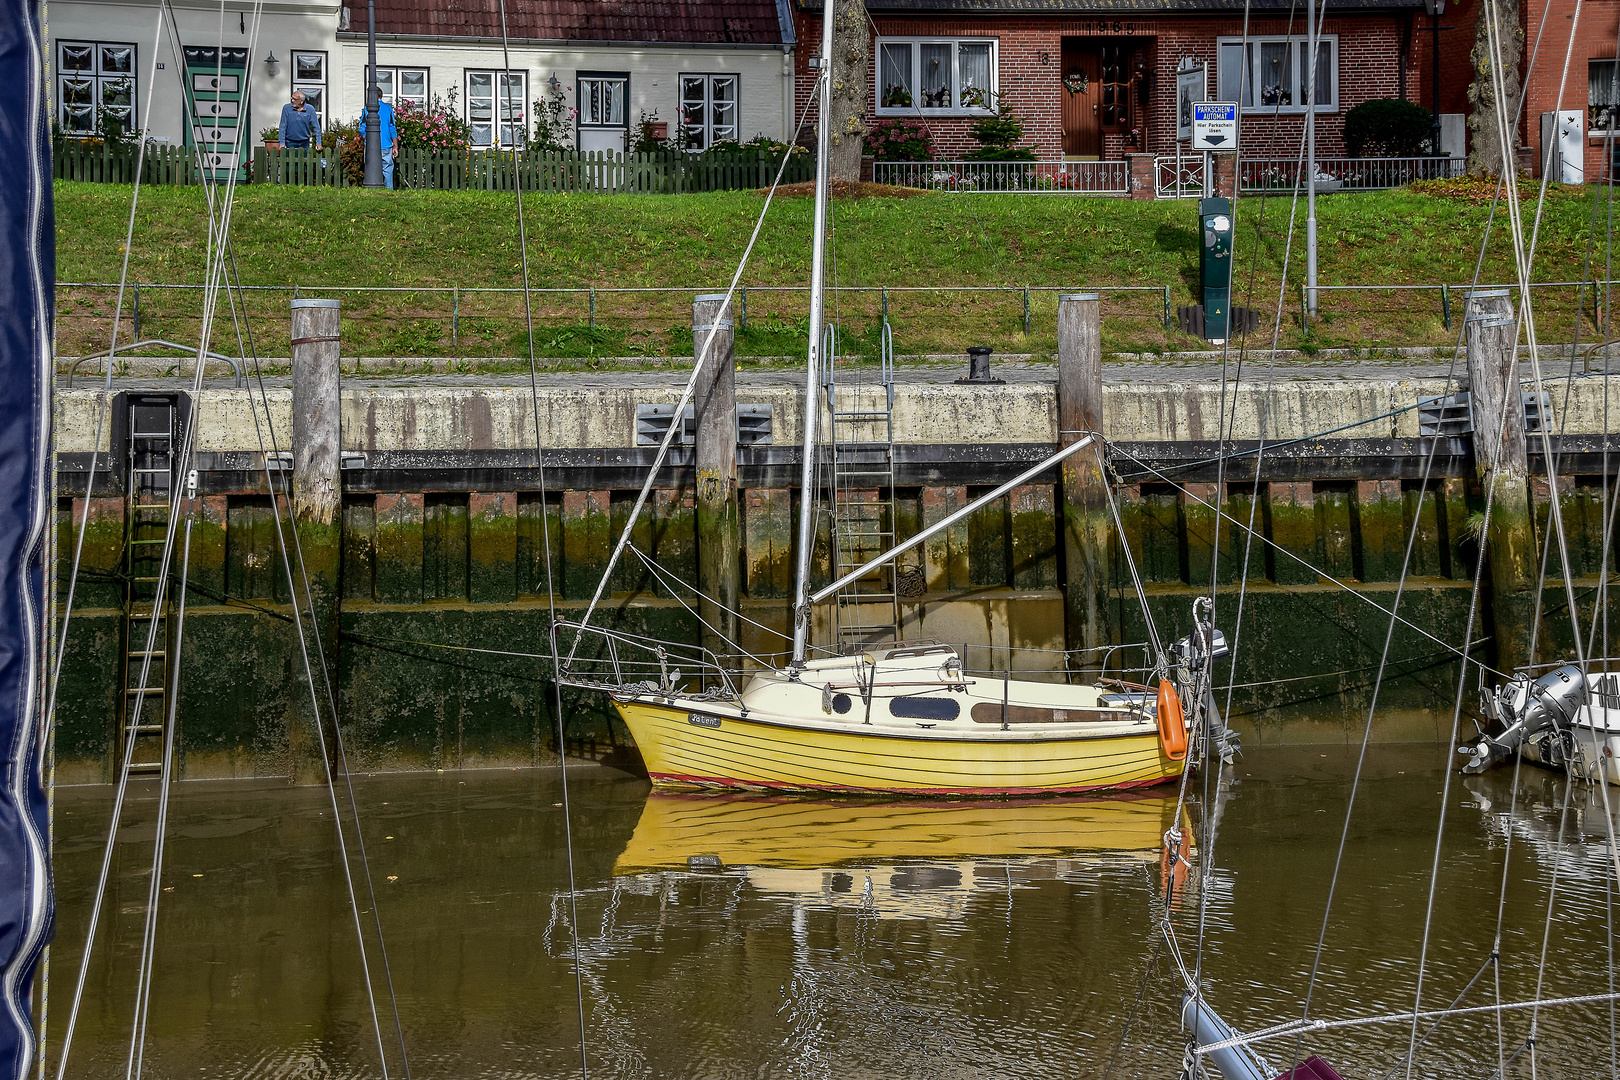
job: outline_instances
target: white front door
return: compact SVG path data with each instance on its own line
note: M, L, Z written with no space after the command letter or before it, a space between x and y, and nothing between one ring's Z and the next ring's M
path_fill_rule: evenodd
M621 128L587 128L582 126L579 131L579 150L586 152L603 152L615 154L623 154L625 147L625 130Z

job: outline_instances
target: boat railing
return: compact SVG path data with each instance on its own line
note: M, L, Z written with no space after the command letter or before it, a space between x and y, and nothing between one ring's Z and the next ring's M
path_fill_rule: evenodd
M959 652L963 674L981 677L1002 677L1010 672L1025 677L1050 676L1071 683L1082 681L1096 683L1111 680L1130 685L1144 685L1156 669L1151 644L1142 642L1073 649L1059 649L991 644L960 643L954 646Z
M614 692L656 692L734 700L739 696L735 676L740 666L723 662L729 659L699 644L679 643L621 630L559 619L554 625L554 634L573 633L579 641L558 680L563 685Z

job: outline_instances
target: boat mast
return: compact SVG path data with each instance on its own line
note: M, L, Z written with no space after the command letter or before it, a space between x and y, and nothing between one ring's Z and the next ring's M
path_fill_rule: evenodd
M794 624L792 666L799 669L805 663L810 623L809 572L814 538L816 429L819 412L817 382L823 344L825 295L824 278L828 198L828 165L830 153L830 82L835 0L823 0L821 49L818 60L817 151L811 281L800 508L796 582L793 614Z

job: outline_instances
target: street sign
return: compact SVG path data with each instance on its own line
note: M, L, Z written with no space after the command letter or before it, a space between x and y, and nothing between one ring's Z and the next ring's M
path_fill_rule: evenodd
M1192 149L1196 151L1236 151L1238 147L1238 108L1236 103L1226 102L1195 102L1192 107L1193 114Z
M1177 140L1184 142L1192 139L1193 104L1204 100L1207 93L1207 79L1205 65L1199 64L1177 72Z

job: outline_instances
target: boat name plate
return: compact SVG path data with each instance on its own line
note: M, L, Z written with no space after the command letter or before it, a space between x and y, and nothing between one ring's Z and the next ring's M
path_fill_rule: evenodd
M721 718L695 713L689 713L688 718L688 722L693 725L702 727L718 729L721 725Z

